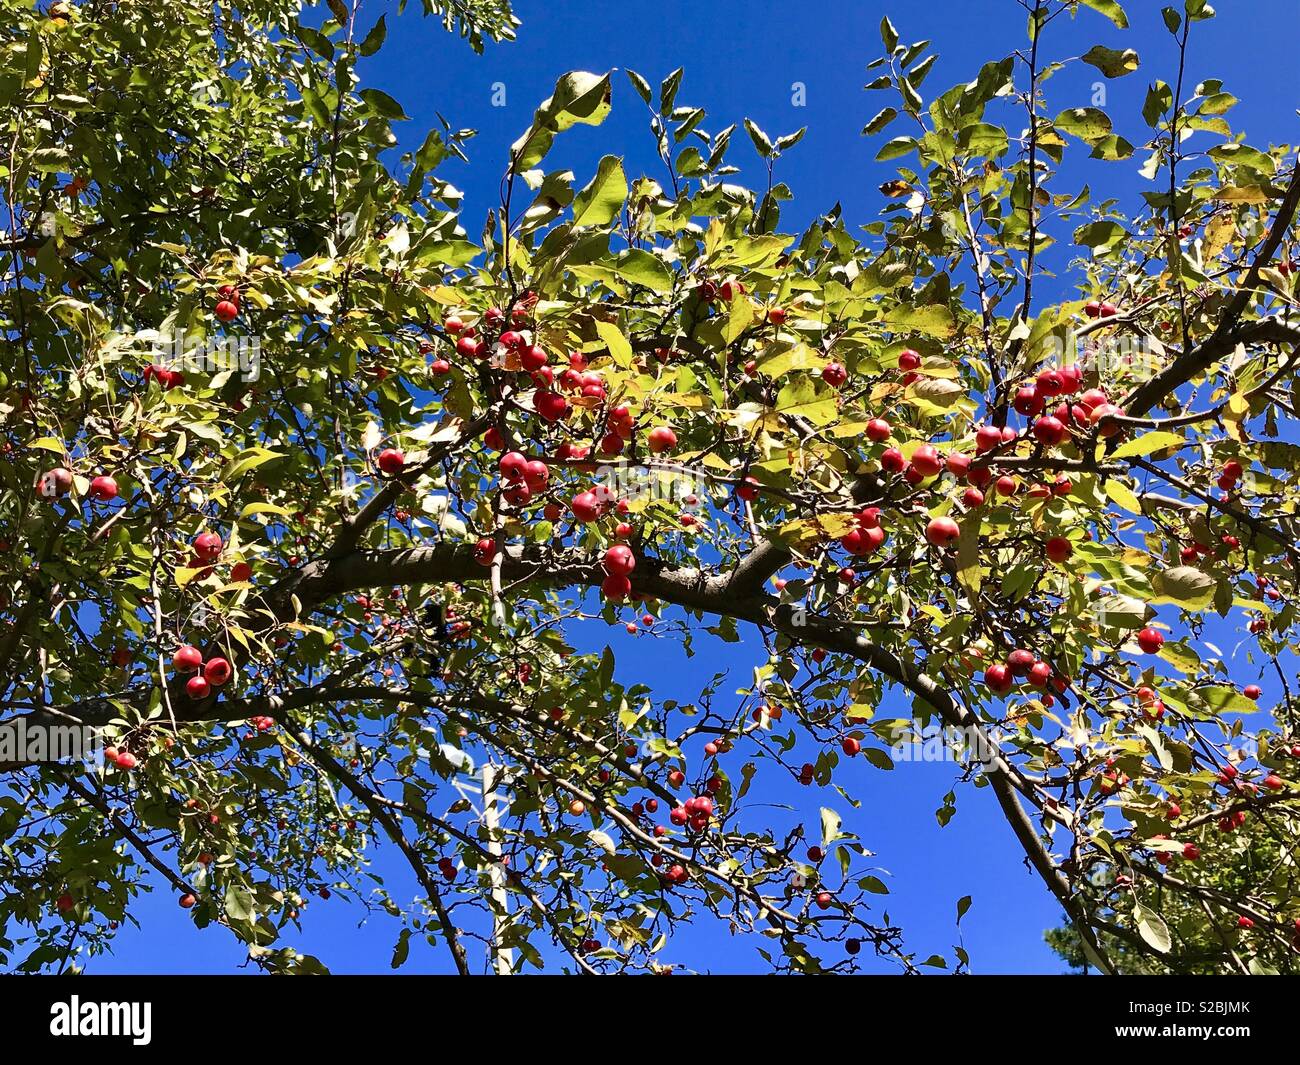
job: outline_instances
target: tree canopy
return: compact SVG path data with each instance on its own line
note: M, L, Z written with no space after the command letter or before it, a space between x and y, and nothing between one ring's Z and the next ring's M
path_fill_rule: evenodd
M1143 144L1124 139L1101 107L1053 109L1050 77L1065 64L1089 64L1103 82L1140 70L1140 55L1089 43L1096 26L1128 24L1116 0L1033 4L1012 52L931 95L929 43L906 44L886 18L868 90L884 99L865 130L898 167L876 219L848 220L837 207L790 233L779 161L802 136L714 124L680 96L684 74L566 73L503 160L500 205L469 220L439 164L467 154L471 133L446 123L397 146L402 104L356 76L393 28L341 0L310 10L291 0L0 2L0 252L0 726L95 726L109 745L103 764L5 755L0 780L0 961L19 970L62 970L108 950L142 888L168 886L200 926L223 925L267 971L322 972L330 964L293 946L306 904L340 894L386 910L400 922L394 966L416 936L436 943L459 972L539 968L600 972L671 969L679 927L715 919L753 940L775 971L851 972L873 953L905 970L968 967L965 952L921 959L890 917L868 839L846 831L842 814L866 774L889 773L897 744L942 727L1067 918L1061 948L1099 970L1294 972L1300 935L1294 852L1300 813L1295 692L1298 479L1296 278L1290 251L1300 188L1292 147L1249 143L1230 126L1234 96L1180 68L1146 93ZM686 704L616 666L626 639L689 642L703 632L754 648L753 681L741 692L717 683ZM590 175L548 168L548 155L574 125L600 126L616 101L645 110L663 168L630 175L616 145ZM516 20L499 0L422 4L475 47L514 36ZM1148 178L1140 203L1065 186L1062 159L1075 152ZM802 828L780 831L758 795L776 775L807 785ZM376 846L399 852L421 888L414 901L389 894L370 859ZM1160 16L1181 57L1211 7L1187 0ZM753 148L768 179L758 190L733 183L732 155ZM573 625L609 625L603 654L575 649ZM879 713L890 692L912 717Z

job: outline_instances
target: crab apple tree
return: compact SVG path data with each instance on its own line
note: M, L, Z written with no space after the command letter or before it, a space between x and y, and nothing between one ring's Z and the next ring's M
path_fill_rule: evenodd
M746 125L769 191L744 186L751 147L683 98L680 70L654 88L638 73L566 73L501 159L474 159L503 195L483 227L438 165L469 154L470 130L411 135L401 105L354 74L390 33L341 3L327 22L290 0L34 5L0 0L6 270L0 300L0 725L85 725L108 747L103 760L57 765L0 747L0 963L57 970L110 950L142 887L164 887L198 927L234 937L269 972L325 972L291 940L319 907L354 904L380 853L406 865L419 889L383 894L398 966L424 942L454 971L658 972L693 963L683 926L716 920L786 973L924 966L880 903L869 821L848 820L869 775L889 773L892 748L942 726L967 738L961 778L985 790L1039 886L1065 915L1056 945L1101 971L1296 971L1300 904L1289 851L1300 824L1300 739L1294 705L1300 486L1295 150L1234 135L1228 91L1154 89L1137 115L1051 104L1058 64L1121 78L1142 58L1094 43L1120 4L1033 4L1031 42L931 97L929 43L907 46L886 18L871 93L894 94L868 127L891 171L874 218L800 212L773 178L800 138ZM614 106L649 107L667 168L630 173L621 142L578 179L561 160L572 127L599 127ZM157 362L156 339L179 334L260 340L259 374L183 372ZM670 668L633 668L714 637L732 644L747 679L680 698ZM516 35L504 0L433 4L476 47ZM1191 1L1151 23L1180 49L1216 32L1211 7ZM1142 169L1144 198L1103 192L1107 173ZM1096 172L1088 190L1069 184L1061 160L1083 151ZM491 790L500 816L489 825L476 801Z

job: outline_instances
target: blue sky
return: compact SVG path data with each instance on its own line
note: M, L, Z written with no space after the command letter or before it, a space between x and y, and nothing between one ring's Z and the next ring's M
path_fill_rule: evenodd
M679 65L686 69L678 103L706 107L710 132L749 116L774 137L807 125L809 134L781 161L777 174L796 194L784 208L782 232L794 232L838 201L851 226L873 221L884 202L876 188L894 169L872 162L879 143L859 135L867 119L892 99L863 91L867 63L879 54L878 22L888 12L905 41L929 39L941 57L925 88L931 94L972 77L981 64L1023 44L1025 18L1015 0L792 4L733 0L620 5L603 0L518 0L519 40L477 55L418 13L418 0L399 18L393 5L370 0L362 7L363 30L387 11L389 43L361 69L364 81L400 99L413 120L397 129L404 148L416 147L440 111L454 127L475 127L470 166L450 162L442 174L465 192L465 227L474 239L495 199L508 148L561 72L632 67L654 83ZM888 873L889 911L919 956L951 952L957 898L974 896L961 930L976 972L1059 972L1063 966L1042 943L1042 932L1060 917L986 791L958 788L958 815L942 830L933 814L956 777L956 766L913 764L885 774L862 764L852 790L863 805L853 812L837 797L771 781L762 801L798 804L797 814L773 810L774 821L801 815L815 825L819 801L836 805ZM1228 118L1258 148L1278 140L1298 141L1293 49L1300 18L1298 0L1222 0L1219 18L1194 28L1187 83L1214 75L1243 102ZM1147 131L1138 112L1151 79L1173 80L1175 53L1153 0L1128 0L1132 29L1123 33L1091 10L1053 24L1044 45L1052 59L1081 54L1094 44L1136 48L1143 62L1139 72L1108 84L1107 109L1118 131L1140 146ZM116 955L93 963L93 972L231 972L243 959L241 948L218 928L199 935L166 889L143 901L136 911L145 929L122 931ZM621 631L590 627L574 636L586 648L614 644L621 681L672 677L660 695L690 700L715 670L734 670L733 688L744 685L763 651L751 630L740 645L701 640L694 660L659 641L622 639ZM307 909L303 934L286 939L341 972L386 971L398 925L381 914L363 926L364 910L335 899ZM582 185L605 153L624 155L628 172L663 177L641 103L619 73L612 116L597 130L579 127L560 138L546 166L572 169ZM683 933L673 956L697 966L733 971L759 970L761 958L712 922ZM1136 204L1143 185L1135 162L1068 164L1052 189L1070 191L1088 181L1095 193ZM1096 71L1077 65L1051 80L1052 111L1089 104ZM417 893L410 877L383 847L375 860L399 900ZM735 181L760 181L756 156L743 134L735 137L730 161L746 169ZM444 971L445 954L419 945L403 971ZM890 699L881 716L906 714L903 700ZM505 107L491 105L498 84L505 86ZM807 106L791 103L801 83Z

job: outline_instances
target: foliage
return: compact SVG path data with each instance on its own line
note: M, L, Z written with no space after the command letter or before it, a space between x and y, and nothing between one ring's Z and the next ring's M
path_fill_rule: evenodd
M1258 951L1255 925L1243 928L1223 899L1246 900L1256 884L1274 877L1278 868L1286 866L1285 843L1265 834L1239 835L1198 880L1201 896L1157 886L1149 895L1143 895L1147 909L1159 915L1174 944L1173 950L1163 954L1145 949L1146 945L1106 930L1104 923L1123 928L1131 919L1147 925L1147 934L1160 934L1147 913L1136 910L1130 885L1111 868L1099 869L1094 876L1094 888L1102 901L1098 914L1104 951L1118 973L1134 975L1158 975L1169 972L1200 975L1234 972L1293 974L1296 970L1295 951ZM1068 925L1047 931L1045 941L1073 970L1086 971L1094 967L1076 930Z
M355 64L385 41L339 1L325 20L290 1L3 4L0 56L5 275L0 363L0 690L7 723L103 727L115 750L106 766L8 763L0 803L0 954L17 969L58 969L107 949L141 887L160 877L272 971L321 971L290 944L308 897L352 896L401 920L395 967L415 935L446 946L457 968L657 969L674 965L674 928L713 915L755 938L777 971L853 971L864 945L902 968L967 966L964 951L920 962L873 898L887 891L867 846L841 826L859 774L886 770L899 739L940 723L998 754L966 774L994 795L1031 866L1067 912L1079 955L1101 968L1292 970L1296 929L1293 675L1297 573L1294 274L1287 253L1300 188L1290 147L1250 147L1227 123L1234 100L1219 82L1154 84L1145 102L1146 144L1130 143L1099 108L1051 109L1045 83L1065 63L1084 62L1109 79L1141 68L1137 52L1088 45L1097 14L1128 24L1115 0L1039 5L1025 46L928 100L929 46L904 44L886 19L869 89L892 100L866 126L900 171L862 235L834 209L799 234L783 233L779 157L798 143L744 124L769 176L762 193L729 182L734 126L709 135L703 109L679 103L680 70L656 88L631 71L665 170L633 177L613 153L584 181L544 163L567 128L602 123L616 95L611 74L566 74L510 151L500 205L472 241L438 163L464 154L470 133L443 126L394 159L401 103L358 82ZM758 635L765 649L746 691L710 686L689 706L615 678L615 655L575 651L572 626L593 616L642 641ZM1057 168L1081 144L1098 163L1139 167L1151 186L1139 211L1062 186ZM229 367L173 377L160 342L258 339L256 381ZM777 773L818 789L813 820L782 831L753 796ZM475 41L513 35L507 8L480 1L424 7ZM234 663L235 679L195 697L171 660L182 643ZM390 895L368 862L375 844L397 848L421 886L413 903ZM1162 17L1180 50L1210 7L1190 0ZM605 552L618 542L633 551L629 608ZM514 451L547 467L524 483L500 472ZM887 689L910 697L911 721L877 716ZM997 671L1016 649L1038 671L1003 683ZM1266 674L1282 681L1258 707L1239 687ZM1072 247L1067 289L1041 262ZM107 474L119 494L95 499L91 479ZM215 555L191 545L202 532L221 535Z

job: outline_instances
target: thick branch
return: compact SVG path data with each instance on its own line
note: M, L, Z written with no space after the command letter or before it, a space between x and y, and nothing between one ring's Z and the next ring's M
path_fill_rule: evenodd
M928 702L948 725L984 733L976 717L924 672L840 621L802 614L767 595L736 596L728 575L712 575L695 568L670 568L649 557L641 562L632 577L634 594L775 629L799 643L851 655ZM308 564L279 592L296 595L306 615L326 601L353 591L379 586L481 581L486 575L467 544L440 544L414 549L353 552L345 557ZM1043 845L1016 792L1033 797L1033 786L997 755L984 769L998 802L1031 863L1098 956L1104 958L1087 917ZM605 575L594 559L576 552L545 552L540 548L511 545L503 550L502 573L509 581L560 586L598 586ZM230 712L210 703L193 708L209 717ZM390 827L399 846L410 847L397 826ZM986 749L998 750L989 740Z

